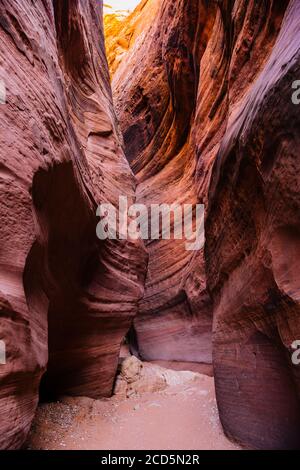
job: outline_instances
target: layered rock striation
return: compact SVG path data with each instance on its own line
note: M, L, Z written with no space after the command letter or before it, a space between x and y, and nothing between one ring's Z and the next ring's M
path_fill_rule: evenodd
M111 76L113 76L122 61L124 61L127 53L133 46L136 40L147 31L151 24L155 21L160 4L160 0L142 0L137 6L133 12L129 14L125 11L116 11L104 14L104 29L106 48L107 59ZM126 7L126 2L124 2L124 7Z
M103 202L117 204L119 194L127 195L130 201L134 201L135 181L121 147L121 139L114 113L102 29L101 2L92 0L42 0L31 2L2 0L0 7L0 74L6 88L6 104L0 104L0 188L1 240L0 263L0 338L6 344L6 365L0 365L0 447L10 449L20 447L24 442L38 402L40 380L46 369L42 389L46 396L65 394L99 397L111 394L118 361L120 344L137 310L137 303L143 292L146 255L141 243L115 240L99 241L96 236L96 206Z
M291 343L299 337L299 286L297 268L299 248L299 107L292 103L293 82L300 77L299 2L294 0L280 2L230 1L161 1L157 19L135 41L114 73L113 84L114 99L124 138L126 155L138 179L137 199L149 205L153 202L204 202L206 207L206 240L204 258L202 253L187 253L179 242L153 241L147 244L149 260L144 299L140 302L135 327L139 353L146 359L170 358L202 361L208 360L211 302L213 313L213 358L218 404L223 427L230 436L253 448L299 448L299 370L291 361Z
M299 338L299 281L297 261L299 257L299 164L300 108L292 102L293 82L300 79L300 5L298 0L271 1L237 0L144 0L126 19L105 18L108 58L111 69L114 103L122 132L116 123L102 30L101 2L94 0L39 0L32 2L2 0L0 7L0 141L1 239L0 262L0 340L5 341L6 363L0 365L0 448L12 449L23 446L41 393L47 398L63 395L107 396L112 393L121 341L131 326L132 347L143 359L213 362L219 413L226 433L248 447L262 449L291 448L300 447L299 367L291 362L292 343ZM96 236L96 207L104 202L117 206L120 195L149 207L153 204L206 204L205 250L187 251L184 240L147 240L145 249L142 241L114 240L100 241Z
M200 59L204 51L212 16L216 6L205 7L205 2L186 1L170 2L159 1L158 12L153 22L135 39L114 74L112 83L115 106L124 138L125 152L138 181L136 193L137 201L149 207L153 204L195 204L202 201L198 194L195 177L196 165L195 139L192 133L192 124L196 109ZM204 271L203 252L187 251L184 240L160 240L145 241L149 258L144 298L139 305L139 313L134 323L135 334L138 351L141 357L148 360L170 360L204 362L211 362L211 328L212 316L210 299L207 293Z
M222 422L227 433L252 447L263 449L296 448L300 447L299 366L293 365L291 359L293 341L300 337L299 294L300 284L297 266L300 243L300 215L299 156L300 122L299 108L292 103L292 84L300 75L300 5L298 1L284 2L235 2L228 14L229 28L232 32L230 43L230 54L226 61L226 94L222 101L227 110L226 124L216 152L211 178L206 225L206 245L205 252L207 281L214 304L213 356L217 398ZM226 25L219 20L224 31ZM208 55L207 63L212 62Z

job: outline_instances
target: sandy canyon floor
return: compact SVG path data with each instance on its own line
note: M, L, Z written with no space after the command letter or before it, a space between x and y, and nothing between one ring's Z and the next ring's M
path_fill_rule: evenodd
M155 387L150 391L139 393L133 393L132 396L116 395L108 399L95 400L83 397L79 398L64 397L57 402L41 404L38 409L28 442L28 449L95 450L204 450L208 449L219 450L237 450L241 448L226 438L224 434L220 423L216 404L213 378L204 374L173 371L157 366L147 365L145 369L153 375L152 367L158 368L159 372L168 377L165 389L155 391Z

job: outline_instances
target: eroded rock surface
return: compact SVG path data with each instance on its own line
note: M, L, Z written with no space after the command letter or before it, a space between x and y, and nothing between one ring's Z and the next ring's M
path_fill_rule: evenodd
M227 117L223 135L217 150L210 186L206 227L206 247L205 252L208 284L214 303L214 366L217 398L223 426L230 435L255 448L300 448L299 366L293 366L291 359L291 343L300 337L299 304L300 283L297 265L300 251L300 203L299 162L300 117L299 108L292 103L292 84L300 75L300 3L296 1L271 3L235 2L234 9L228 12L228 20L235 33L230 42L230 54L226 60L227 76L226 98L222 102L227 109ZM207 64L214 65L208 51Z
M297 267L299 255L299 108L292 103L292 83L300 77L299 27L300 21L300 3L296 0L279 2L231 1L170 1L162 2L156 21L134 43L114 73L113 88L116 107L124 137L126 155L138 179L137 199L149 205L154 202L204 202L207 208L206 227L205 267L202 254L187 253L180 242L153 241L147 245L150 257L144 297L139 306L139 315L135 321L138 349L143 358L153 359L170 357L180 361L182 353L186 360L208 360L211 306L208 291L213 303L213 355L218 405L224 429L232 437L251 447L260 448L280 448L299 447L299 369L291 364L291 343L299 337L299 285Z
M119 11L111 13L106 13L104 16L104 29L106 45L106 50L108 63L111 74L113 76L120 64L125 58L128 51L133 47L135 40L139 39L148 29L151 24L155 20L160 4L160 0L142 0L131 14L126 15L125 12ZM126 7L126 3L124 3L124 7Z
M196 181L194 177L196 166L195 142L190 130L195 112L199 75L199 64L207 39L211 16L216 6L205 8L206 2L199 1L161 1L155 18L133 42L114 74L112 82L115 106L124 138L125 152L138 180L137 201L149 207L153 204L194 204L198 201ZM211 362L211 328L212 316L210 299L207 293L204 271L203 252L187 251L184 240L153 240L146 243L149 259L144 297L139 306L139 313L134 324L139 355L146 360L165 360ZM153 2L147 2L150 9Z
M24 442L37 406L40 380L47 367L43 390L47 395L66 394L97 397L109 395L112 391L121 341L137 311L137 301L143 294L145 255L141 243L122 241L100 242L96 237L96 206L101 202L117 203L119 193L134 199L135 181L123 153L113 108L102 30L102 6L100 1L72 0L39 0L32 2L2 0L0 7L0 74L6 87L7 102L0 105L0 189L1 241L0 264L0 338L6 341L7 365L0 365L0 448L18 448Z
M299 321L299 162L300 109L292 103L292 82L300 78L300 4L298 0L268 1L147 0L119 27L121 41L108 44L108 57L113 76L114 100L124 139L126 161L114 113L102 32L101 3L95 0L39 0L32 2L2 0L0 7L0 79L6 88L6 104L0 104L0 186L1 190L0 313L0 335L6 340L7 364L0 366L0 447L11 449L23 445L37 405L41 377L47 369L41 390L47 395L86 395L85 401L112 394L121 341L138 311L131 334L137 352L145 359L210 362L212 318L213 311L213 358L218 406L223 427L228 435L253 448L288 448L300 446L299 369L291 364L291 342L300 338ZM154 203L206 203L206 250L198 252L186 251L185 240L155 240L147 243L149 259L145 281L147 256L140 242L112 241L100 242L96 237L96 206L101 202L117 203L120 194L149 206ZM125 374L126 392L147 388L138 360L133 359L133 382L131 365Z

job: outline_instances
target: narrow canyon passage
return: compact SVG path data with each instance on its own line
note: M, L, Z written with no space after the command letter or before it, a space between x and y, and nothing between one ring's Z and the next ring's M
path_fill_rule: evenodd
M148 258L148 271L146 277L147 288L138 308L138 317L128 337L131 349L141 358L178 369L167 388L151 384L151 372L145 389L126 399L117 395L107 401L84 398L70 398L60 395L60 389L68 390L57 375L55 362L52 358L41 384L40 395L41 402L27 444L29 448L46 449L72 448L76 449L103 448L113 449L122 448L147 449L163 447L170 449L182 448L191 449L223 449L238 448L225 438L218 417L212 374L211 355L211 305L204 286L203 266L196 271L203 290L197 305L192 305L186 291L184 276L194 255L185 250L183 241L157 241L146 244ZM189 119L185 123L179 115L180 122L174 139L183 139L178 148L175 140L172 144L177 164L173 178L179 178L177 193L173 192L173 202L196 202L195 187L189 188L193 180L194 163L190 166L191 151L186 157ZM139 203L170 202L165 198L166 188L160 184L169 178L169 168L161 172L159 182L149 181L150 201L142 196L143 182L135 168L134 159L142 165L143 155L138 154L133 144L143 139L139 126L132 125L138 134L123 130L127 158L136 178L135 201ZM118 103L118 92L112 79L114 104L116 108L127 109L126 99L142 116L132 113L143 127L148 124L151 133L158 131L152 126L147 99L144 101L140 86L134 82L129 93L123 90L120 99L125 102ZM157 21L161 2L143 1L128 19L129 23L134 22L136 42L145 26L150 27L151 19ZM121 13L104 16L108 56L111 74L117 71L115 63L111 62L109 42L119 46L120 40L113 29L108 36L107 31L116 26L115 22L121 19L127 28L127 18ZM174 110L167 96L158 96L157 113L165 113L165 105L170 106L167 127L172 125ZM197 9L193 8L184 15L186 20L191 13L193 18L185 27L196 29ZM154 274L161 273L156 281L155 294L148 299L147 289L151 289L152 269ZM57 324L49 323L49 340L56 337ZM134 65L124 62L130 75L135 76ZM187 77L187 86L193 85L195 95L197 76L191 80ZM190 369L201 372L191 373L191 378L185 379L185 371ZM57 356L49 341L49 358ZM160 266L165 263L166 255L170 270L166 269L162 272ZM141 75L148 71L146 63L138 69ZM155 370L155 363L143 363L145 367ZM127 75L120 72L122 77L121 87L126 83ZM174 257L179 259L179 266L172 266ZM162 140L170 130L166 128L162 130ZM160 374L171 373L170 369L161 369ZM190 63L182 74L190 74ZM174 51L182 45L173 43ZM179 99L184 100L190 98L185 94ZM151 309L145 309L144 303L151 305ZM167 423L165 429L160 428L163 422ZM161 29L163 24L157 24L156 28ZM127 150L128 132L130 145ZM185 193L181 201L179 193ZM154 136L147 135L150 142ZM158 115L157 124L162 120ZM184 438L181 430L184 425ZM166 89L163 94L171 93ZM136 340L131 343L132 335ZM174 29L180 27L175 23ZM159 47L163 46L161 38ZM121 115L118 121L123 122ZM148 41L147 37L142 44Z
M300 0L269 1L241 0L140 0L112 0L109 6L101 0L0 0L0 347L5 345L5 357L0 349L0 449L234 449L300 449L300 368L293 359L294 343L300 340L300 290L298 262L300 251L300 191L299 178L300 118L297 86L300 82ZM118 208L121 197L145 210L143 224L151 222L147 215L154 204L165 210L157 236L141 238L127 236L134 214L113 230L99 231L103 212ZM199 249L187 249L187 232L175 237L177 226L171 208L189 206L194 217L197 204L205 207L205 240ZM170 236L163 237L163 217L169 220ZM192 229L197 235L197 224L192 217Z
M106 15L104 19L108 60L112 79L112 89L115 108L124 139L125 154L136 178L136 203L145 205L149 209L155 204L168 207L191 205L195 208L196 202L202 202L198 196L195 177L196 165L196 153L193 125L196 109L200 69L199 65L206 45L206 32L205 16L214 12L205 10L201 2L162 2L158 0L141 1L132 14L124 18L120 14ZM168 360L212 364L211 332L212 328L212 306L206 287L203 251L186 250L186 238L174 239L174 219L170 230L173 236L169 239L146 239L145 244L148 255L148 261L144 295L138 306L138 314L133 321L139 356L146 360ZM203 26L198 20L203 16Z
M194 361L214 364L217 397L222 424L229 435L253 448L299 448L299 372L291 361L291 345L298 334L299 286L287 251L299 254L299 211L299 191L292 167L298 168L299 157L293 146L299 139L299 113L290 98L290 91L299 70L299 2L244 2L169 1L150 0L141 2L133 14L118 22L116 18L106 19L108 61L111 69L114 104L124 138L125 154L137 179L136 200L142 204L202 203L206 206L205 247L197 253L186 252L183 241L145 241L149 257L144 295L139 304L134 323L139 355L146 360ZM293 179L293 195L287 188ZM280 107L286 110L286 120L280 112Z

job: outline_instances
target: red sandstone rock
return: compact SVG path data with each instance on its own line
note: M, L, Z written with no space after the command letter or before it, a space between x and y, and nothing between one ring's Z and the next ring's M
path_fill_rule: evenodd
M92 397L108 396L112 391L121 341L137 311L137 301L143 294L145 254L141 244L115 241L101 242L96 238L96 206L101 202L117 203L119 193L133 199L135 182L121 147L113 109L102 32L101 2L94 0L42 0L31 2L2 0L0 7L0 72L7 89L7 104L1 105L0 135L1 239L0 264L0 338L6 341L7 365L0 365L0 448L18 448L24 443L37 405L40 379L47 368L43 389L46 394L86 395Z
M299 169L300 110L291 101L293 81L300 77L300 6L298 2L235 2L234 9L227 12L227 24L219 19L218 26L219 33L234 27L234 34L228 45L228 52L224 51L224 67L227 71L227 82L223 97L214 111L221 116L226 108L226 121L217 150L211 178L206 226L206 246L205 253L208 284L214 303L213 355L217 397L221 419L226 432L249 446L263 449L300 447L299 369L291 364L291 343L300 337L299 270L296 266L299 258L300 202ZM207 48L207 68L221 67L220 63L214 64L213 43Z
M149 205L156 203L197 203L197 188L194 176L196 163L194 145L190 133L195 108L199 75L199 63L207 36L207 22L216 7L204 8L205 2L185 1L163 1L159 0L159 10L155 19L135 40L123 58L113 77L114 102L124 138L125 152L138 180L137 201ZM211 362L211 305L206 289L203 258L203 252L197 253L186 250L184 240L156 240L146 243L149 259L144 299L139 303L139 312L134 324L139 352L142 358L149 360L166 360Z
M252 448L280 448L299 447L299 371L290 364L290 344L299 337L299 287L297 265L299 250L299 161L297 152L299 147L299 109L291 101L293 81L300 78L299 39L300 9L298 1L260 2L242 0L202 2L163 1L156 21L134 43L115 72L113 81L114 99L124 138L126 154L138 179L137 200L147 203L202 201L207 205L205 269L201 253L194 257L184 251L181 243L153 242L147 246L150 256L144 297L140 304L135 326L140 354L146 358L186 358L203 359L202 344L208 352L209 318L210 307L206 286L206 277L214 308L213 353L217 396L221 419L226 433Z
M96 397L111 394L121 340L136 314L135 329L140 355L146 359L210 361L211 296L214 310L213 353L217 399L222 423L227 434L253 448L299 448L300 409L299 404L299 371L290 362L290 343L300 338L298 265L299 251L299 109L291 102L292 82L300 77L300 8L298 0L278 2L181 0L153 1L158 12L152 22L133 15L119 34L133 33L134 41L121 42L121 51L111 44L115 102L124 138L126 155L138 179L137 200L146 204L168 202L205 202L207 206L205 255L186 251L182 241L156 241L148 243L149 261L144 296L142 300L145 270L145 253L140 243L97 241L95 209L99 202L116 202L120 193L134 199L135 182L120 145L121 139L115 120L101 32L99 5L95 0L16 2L0 2L0 71L7 88L7 105L1 105L0 163L1 207L0 300L0 333L7 345L7 365L0 365L0 448L17 448L24 442L36 407L41 375L49 367L42 386L46 394L66 394Z

